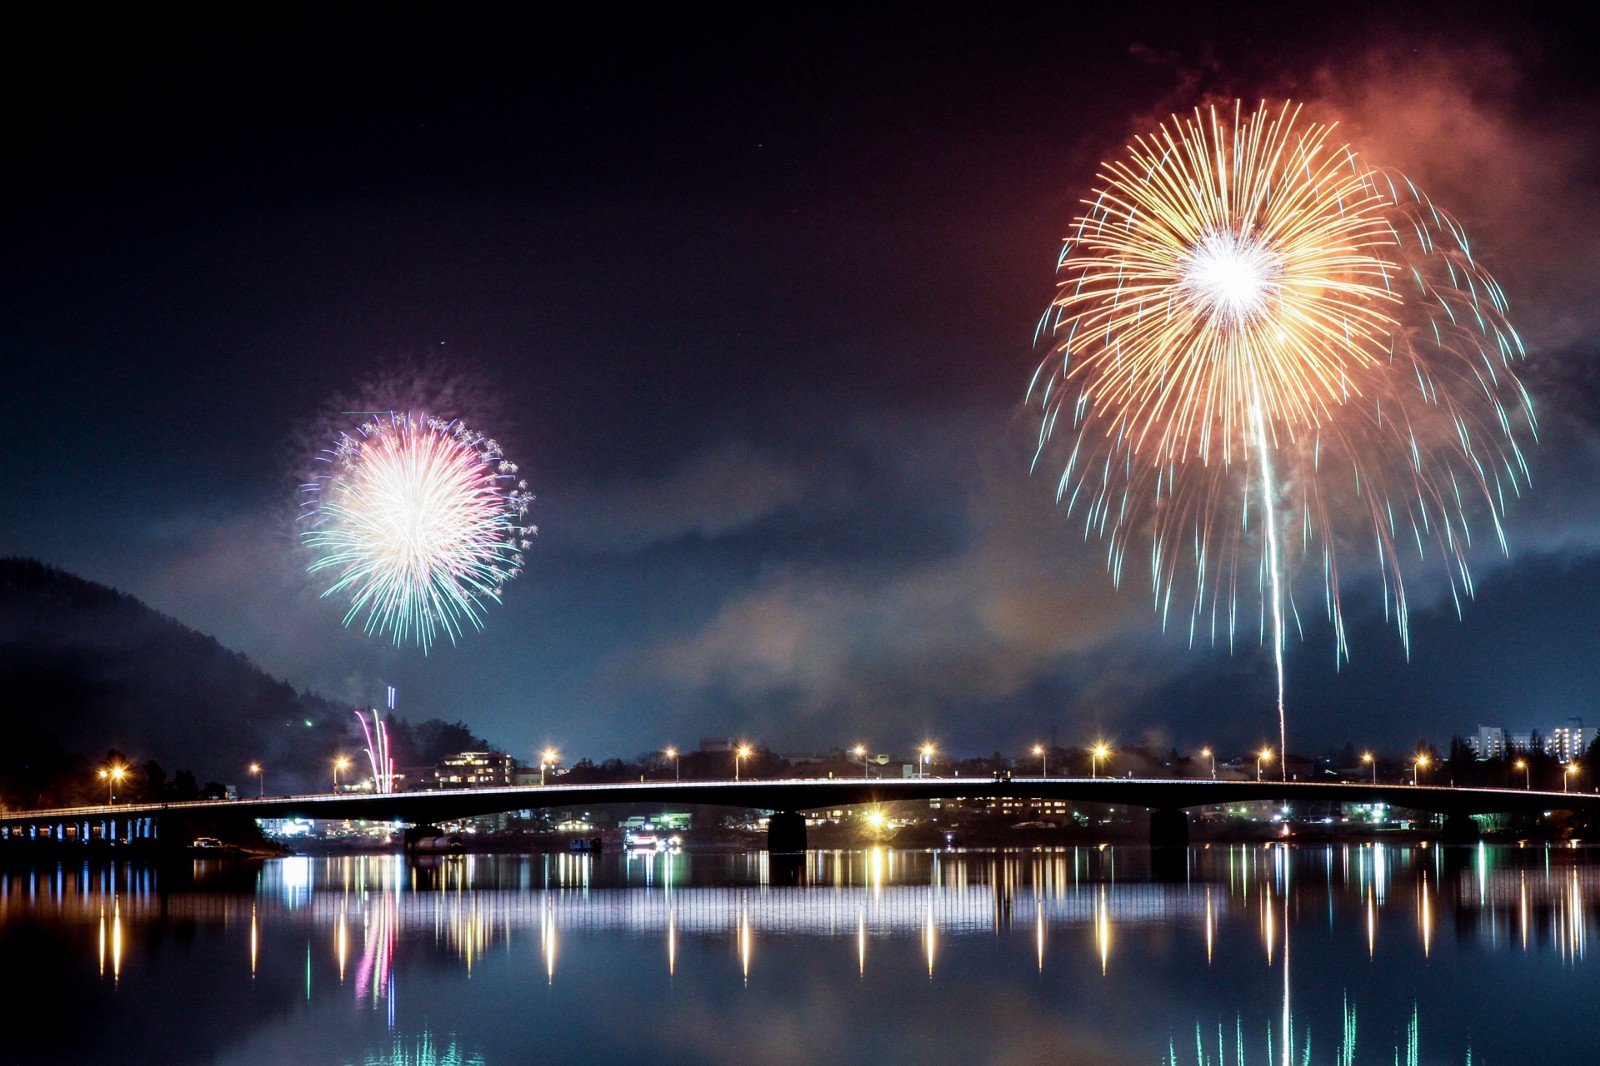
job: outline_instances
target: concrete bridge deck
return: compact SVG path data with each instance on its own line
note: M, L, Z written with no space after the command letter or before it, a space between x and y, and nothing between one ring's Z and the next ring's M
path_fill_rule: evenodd
M160 821L177 817L273 819L295 817L341 820L394 821L418 826L509 811L561 808L587 809L612 804L708 804L774 812L769 846L776 850L804 849L804 812L901 801L1012 799L1058 800L1151 810L1153 843L1187 843L1186 809L1244 803L1384 804L1397 808L1442 815L1460 828L1471 814L1539 813L1558 810L1600 815L1600 793L1363 783L1007 776L974 778L930 777L631 782L581 785L555 784L373 794L367 793L316 794L154 803L134 803L0 813L0 840L62 838L64 827L92 827L116 822L136 830L111 836L156 837Z

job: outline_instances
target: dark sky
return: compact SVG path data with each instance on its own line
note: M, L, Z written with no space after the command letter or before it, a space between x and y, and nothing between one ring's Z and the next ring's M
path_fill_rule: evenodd
M1341 133L1368 158L1405 170L1460 219L1510 297L1541 422L1531 493L1509 509L1507 557L1488 542L1474 556L1478 593L1461 615L1419 576L1409 664L1358 556L1345 569L1352 660L1336 671L1331 636L1314 618L1289 658L1290 746L1311 753L1346 740L1396 748L1489 724L1546 731L1576 715L1600 725L1600 562L1596 283L1600 280L1600 109L1584 33L1551 15L1391 5L1038 6L841 8L756 6L534 15L520 7L340 8L330 14L265 6L178 16L77 11L14 28L6 64L7 183L0 327L9 371L0 440L0 553L33 557L133 594L301 687L368 704L396 685L403 715L458 720L522 757L547 744L597 758L733 735L794 752L856 743L902 753L927 737L959 755L1105 737L1241 750L1277 733L1270 664L1253 635L1230 650L1163 631L1138 580L1113 588L1100 547L1053 504L1053 477L1029 474L1035 413L1023 403L1060 242L1102 159L1167 115L1215 98L1296 98L1341 119ZM339 628L340 607L317 597L293 538L299 472L335 429L328 413L404 373L471 403L471 418L519 459L537 495L538 542L483 630L425 655Z

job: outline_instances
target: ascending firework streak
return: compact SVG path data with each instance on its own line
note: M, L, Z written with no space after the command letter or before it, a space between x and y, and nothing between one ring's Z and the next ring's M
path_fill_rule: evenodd
M1039 325L1052 347L1028 389L1043 410L1036 465L1057 432L1071 431L1057 497L1084 518L1085 535L1104 538L1110 572L1120 582L1129 545L1148 542L1154 604L1166 625L1177 586L1189 586L1189 637L1235 638L1241 577L1259 591L1261 641L1270 638L1277 671L1280 744L1285 740L1283 654L1286 628L1301 621L1289 576L1300 562L1318 563L1339 662L1349 657L1340 605L1338 552L1349 550L1347 520L1356 517L1374 543L1385 607L1410 654L1404 567L1437 544L1458 613L1472 590L1468 512L1481 500L1503 552L1502 513L1529 478L1518 438L1535 432L1530 399L1510 369L1524 354L1499 286L1474 259L1462 229L1404 178L1363 164L1350 148L1329 143L1333 127L1301 122L1299 106L1197 110L1135 140L1121 160L1106 165L1058 260L1059 294Z
M393 792L394 774L394 764L389 749L386 725L378 710L372 709L372 725L369 729L365 718L359 711L355 712L367 742L366 749L373 772L374 792L384 794ZM389 685L388 690L388 709L391 717L395 710L395 688Z
M320 457L327 467L304 488L301 541L315 553L310 573L331 573L334 581L322 594L349 596L345 625L361 615L366 632L391 634L396 645L412 639L426 651L441 629L454 643L467 623L481 629L484 601L499 601L504 585L519 574L534 527L524 524L532 498L515 465L501 455L499 445L459 422L418 414L389 413L362 424L355 432L341 434L332 449Z

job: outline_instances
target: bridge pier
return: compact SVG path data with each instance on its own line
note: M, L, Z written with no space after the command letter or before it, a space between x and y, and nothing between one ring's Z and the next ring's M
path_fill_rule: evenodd
M1474 844L1479 841L1481 834L1478 824L1470 815L1461 813L1451 813L1446 816L1441 835L1441 844Z
M805 853L807 846L807 830L804 816L794 811L779 811L772 814L768 823L767 849L770 855Z
M425 841L442 836L444 831L438 826L431 824L416 824L407 827L402 833L403 850L409 854L419 850L419 846Z
M1186 812L1181 809L1155 809L1150 812L1149 840L1152 847L1165 847L1188 848L1190 841L1189 819Z

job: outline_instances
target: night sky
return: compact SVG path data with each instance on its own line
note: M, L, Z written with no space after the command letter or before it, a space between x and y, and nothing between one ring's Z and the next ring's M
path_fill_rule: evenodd
M1510 299L1541 424L1530 495L1509 508L1509 557L1481 537L1463 617L1418 569L1410 663L1382 609L1369 560L1346 562L1351 661L1337 669L1329 628L1312 614L1289 659L1289 746L1308 755L1346 741L1395 749L1492 724L1520 731L1600 719L1600 374L1600 92L1587 35L1552 14L1402 5L1163 7L1056 4L877 8L592 8L589 16L487 6L204 9L193 15L76 10L15 28L6 65L7 197L0 324L8 370L0 444L0 554L31 557L132 594L301 688L368 705L393 684L406 717L457 720L519 757L547 744L597 759L731 735L798 752L855 744L904 754L927 737L958 756L1104 738L1239 750L1277 735L1269 657L1253 633L1229 650L1163 630L1140 577L1112 586L1102 548L1054 504L1054 476L1030 472L1037 414L1023 402L1061 240L1103 160L1167 115L1213 99L1293 97L1341 120L1340 133L1368 159L1401 168L1460 219ZM341 606L318 597L294 538L300 476L348 402L398 405L446 395L519 461L537 496L529 564L479 631L423 654L340 627Z

